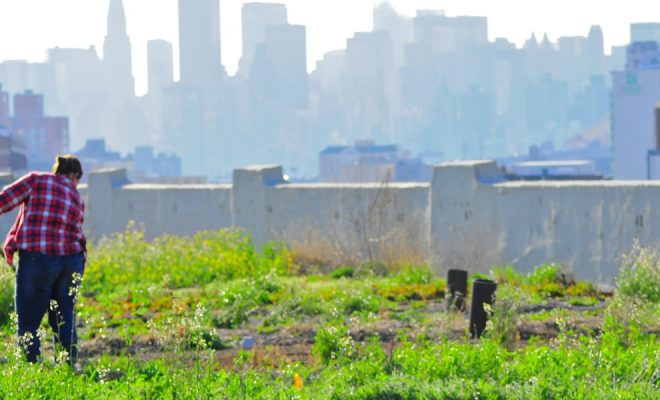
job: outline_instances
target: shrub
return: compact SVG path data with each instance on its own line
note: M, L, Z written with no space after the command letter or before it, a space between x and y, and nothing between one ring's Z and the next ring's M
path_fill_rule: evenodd
M520 308L528 301L527 297L521 289L510 285L500 285L496 291L494 304L488 307L488 311L489 317L487 322L485 336L501 344L510 345L516 342L518 338L518 328L521 321Z
M362 387L358 390L356 395L349 394L345 398L361 399L368 400L406 400L427 399L431 400L444 398L439 387L433 385L423 381L411 380L401 377L397 377L383 382L371 382Z
M560 266L556 264L553 263L549 264L544 264L540 266L535 267L533 271L527 274L524 279L524 283L534 286L540 286L559 283L562 271Z
M14 285L15 275L7 266L3 265L0 268L0 326L2 326L9 322L11 313L13 312L13 303Z
M638 341L640 337L644 336L646 331L657 329L658 312L660 308L660 251L646 248L634 243L631 253L624 255L619 275L616 280L618 290L607 308L603 325L603 340L611 344L615 347L620 346L627 347Z
M266 274L285 275L291 272L293 266L290 254L285 246L275 243L270 243L264 246L261 254L257 253L250 236L239 230L227 229L200 232L190 237L166 235L149 242L144 238L144 232L133 224L129 224L125 232L112 235L101 240L90 254L89 264L86 269L85 291L102 291L109 287L119 287L132 285L136 283L165 285L171 288L199 286L219 280L228 280L240 278L257 278Z
M517 286L521 284L523 280L522 275L516 271L511 265L508 265L504 267L496 267L491 271L491 275L495 281L499 284L508 284L512 285Z
M353 359L357 354L355 343L351 336L348 328L342 325L330 325L319 328L315 336L312 352L320 357L322 362L327 365L337 360L348 359Z
M618 288L617 295L624 297L633 297L645 302L656 304L660 301L660 251L642 247L636 242L631 253L624 256L624 261L620 270L619 276L616 280Z
M553 263L540 265L534 268L534 270L526 275L523 280L523 285L527 286L531 291L545 297L560 297L567 294L567 289L577 285L572 273L567 272L562 266ZM574 293L579 293L580 288Z
M345 314L350 315L361 312L374 313L378 312L379 308L378 298L369 295L365 295L360 293L348 295L342 303L342 309Z
M220 310L217 315L213 318L213 322L216 327L231 329L238 327L248 320L249 316L259 307L268 304L272 304L274 294L282 289L273 281L273 276L267 275L256 279L233 281L226 290L222 292L218 302Z
M428 267L414 267L408 266L396 275L383 282L378 283L375 288L378 295L393 301L417 300L443 298L446 290L446 283L444 280L434 279L433 274Z
M330 275L330 277L334 279L345 278L351 278L354 276L355 270L353 267L346 266L342 266L333 271Z

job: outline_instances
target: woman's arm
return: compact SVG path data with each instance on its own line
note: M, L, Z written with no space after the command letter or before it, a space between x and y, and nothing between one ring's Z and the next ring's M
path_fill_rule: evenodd
M32 182L34 178L34 174L28 174L3 189L0 193L0 213L3 214L11 211L29 197L32 189Z

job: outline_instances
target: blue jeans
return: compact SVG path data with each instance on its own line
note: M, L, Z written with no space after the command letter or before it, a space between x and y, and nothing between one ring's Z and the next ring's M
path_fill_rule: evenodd
M18 328L19 342L23 348L28 361L35 362L40 354L40 338L36 334L45 313L48 313L48 321L50 326L55 334L55 344L68 352L70 364L75 363L77 356L77 337L74 306L77 292L84 269L83 253L64 256L51 255L35 252L20 251L16 277L15 296L15 309L18 319Z

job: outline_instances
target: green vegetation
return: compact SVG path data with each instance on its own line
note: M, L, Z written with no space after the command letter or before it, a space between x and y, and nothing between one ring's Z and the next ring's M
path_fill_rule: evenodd
M204 232L190 238L167 236L148 242L137 228L131 227L125 232L106 239L91 248L79 302L81 347L78 367L48 361L57 358L49 344L44 345L45 361L34 365L22 361L12 320L13 273L7 268L0 270L0 379L0 399L49 398L266 399L657 399L660 385L659 307L660 259L653 251L636 246L623 264L614 297L601 293L590 283L577 281L560 266L547 263L524 275L508 265L479 276L499 282L485 337L471 341L465 314L445 312L446 282L424 266L406 266L395 272L374 263L341 267L326 274L301 273L312 269L297 264L284 244L270 244L258 252L247 235L235 230Z

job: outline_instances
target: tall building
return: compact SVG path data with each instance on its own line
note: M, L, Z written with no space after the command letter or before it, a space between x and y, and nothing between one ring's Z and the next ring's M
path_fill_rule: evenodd
M7 92L12 93L17 93L29 89L35 90L48 95L48 99L53 99L49 103L49 109L54 112L61 112L61 102L57 95L56 88L56 70L54 66L46 63L35 63L22 60L8 60L0 63L0 81Z
M400 15L396 11L388 1L386 1L373 8L373 23L374 31L383 30L389 32L392 43L394 62L396 66L401 66L404 61L404 49L406 43L412 42L413 38L413 27L412 18Z
M593 25L590 29L587 38L587 43L586 56L590 64L589 68L593 75L604 75L606 72L606 61L604 53L604 41L602 29L599 25Z
M306 107L308 94L306 61L307 63L306 27L301 25L292 25L286 24L269 26L266 30L266 34L264 42L260 44L257 51L261 51L260 60L260 65L254 67L261 69L262 76L270 76L271 81L269 84L271 92L269 96L273 99L277 99L280 104L287 109L301 109ZM264 71L270 67L270 72Z
M167 87L173 83L173 55L171 43L164 40L150 40L147 42L148 62L148 94L160 94L163 88Z
M180 82L185 85L200 86L205 86L218 83L222 79L224 72L221 61L220 20L219 0L179 0L178 4L179 20L179 47L180 69Z
M149 125L149 129L154 140L155 141L161 140L164 134L162 108L163 110L163 94L164 90L173 84L173 66L172 45L168 42L164 40L151 40L147 42L148 58L148 92L144 104L147 109L146 115Z
M107 21L107 33L105 37L103 58L104 70L107 85L106 89L112 98L119 101L135 96L134 83L134 79L132 73L132 62L131 45L126 28L126 19L122 2L121 0L111 0L109 6Z
M613 163L614 177L618 179L648 179L647 162L647 152L657 148L655 133L654 108L660 101L660 45L656 42L649 42L634 42L628 46L626 65L623 70L612 72L613 87L611 92L612 128L612 139L614 151L614 159Z
M660 42L660 23L632 23L630 26L630 30L631 42L642 41L651 41Z
M244 4L242 8L242 54L239 66L239 72L243 75L248 75L252 64L257 46L265 41L267 28L271 26L283 25L287 25L287 10L284 4L254 2Z
M433 54L456 50L482 46L488 44L488 37L487 18L479 16L468 16L448 17L442 12L434 10L419 10L413 20L415 41L426 44L429 51Z
M347 110L346 123L344 129L348 140L355 140L359 138L366 138L383 142L392 140L391 134L393 110L392 103L395 96L393 52L390 33L386 31L373 31L371 32L356 32L352 38L347 39L346 51L344 59L343 80L343 91L342 96L345 101L343 107Z
M10 114L9 103L9 95L7 92L3 92L3 89L1 83L0 86L0 119L3 118L9 118Z
M2 85L0 85L0 171L19 172L19 173L27 168L27 163L24 143L20 141L13 135L10 129L12 122L10 112L10 105L9 94L3 91Z
M285 24L268 26L264 39L256 48L250 72L244 91L245 98L241 105L240 126L250 137L250 143L262 143L258 148L250 144L246 157L255 162L270 163L291 155L285 153L285 148L292 145L306 147L303 142L309 139L308 135L301 138L291 139L301 131L297 115L308 107L308 78L306 68L306 26Z
M56 72L56 77L55 81L57 97L53 98L51 92L40 92L48 99L47 112L57 115L67 115L70 120L70 142L71 148L81 148L88 137L101 135L105 128L100 117L106 113L109 108L108 104L110 100L106 87L108 86L104 77L105 65L98 55L95 47L91 46L87 49L67 48L52 48L47 51L47 65L51 65ZM50 105L55 99L61 106L53 109ZM116 126L116 118L111 124ZM111 120L111 117L103 120Z
M69 122L67 117L49 117L44 115L44 103L43 96L28 90L23 93L14 95L13 115L0 116L0 122L10 133L13 159L27 156L27 166L32 169L50 169L56 155L69 152ZM19 144L30 144L26 147Z

